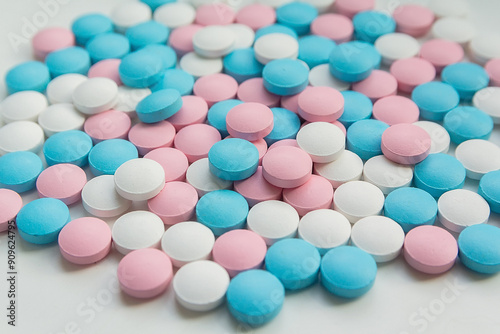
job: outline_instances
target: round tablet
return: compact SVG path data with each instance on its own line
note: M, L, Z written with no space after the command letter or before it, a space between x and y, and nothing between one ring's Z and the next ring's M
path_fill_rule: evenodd
M333 188L329 181L321 176L317 175L312 175L308 181L302 185L296 188L284 189L283 194L283 201L289 204L296 209L299 215L303 216L309 212L314 210L331 208L333 198Z
M136 111L139 119L144 123L155 123L166 119L172 116L179 111L182 106L182 98L178 91L174 89L163 89L154 92L143 99L137 104Z
M500 238L500 229L492 225L482 224L468 227L463 230L458 237L459 257L462 263L468 268L476 272L484 274L493 274L500 271L500 254L496 246Z
M352 124L347 130L346 140L347 149L357 154L361 159L366 160L378 155L382 155L381 144L382 135L389 126L384 122L372 119L363 119L365 120L360 120Z
M57 133L48 138L43 147L43 152L46 161L49 166L61 163L69 163L74 164L80 167L87 165L89 152L91 151L93 145L92 140L85 132L76 130L66 131Z
M326 13L318 16L311 24L311 32L315 35L326 37L334 41L339 44L351 40L354 31L352 22L349 18L343 15L330 13Z
M373 104L370 99L363 94L355 91L348 90L341 92L344 99L344 111L338 120L347 128L348 128L354 123L360 120L369 118L372 116L372 112Z
M191 95L194 84L194 77L190 74L180 69L169 69L164 72L162 79L156 84L151 87L151 91L155 91L169 88L178 90L182 96Z
M40 198L32 201L23 206L17 215L16 224L20 236L26 241L35 244L48 244L56 241L61 230L71 219L68 207L60 200L52 198Z
M116 84L113 80L106 78L101 78L97 77L86 80L76 87L72 93L73 103L79 111L85 114L94 114L111 109L117 102L118 94L118 88Z
M195 161L209 156L209 151L212 147L215 144L221 140L221 136L217 129L207 124L192 124L181 129L175 136L174 143L175 148L183 152L191 163Z
M383 155L378 155L367 160L363 168L363 179L375 185L386 195L396 189L409 186L411 184L413 177L413 171L411 167L402 165L394 162L388 159Z
M194 52L189 52L184 55L180 60L179 65L181 69L192 75L197 78L208 75L222 72L223 67L223 63L221 58L208 58L202 57L198 55Z
M210 3L201 5L197 8L196 12L195 23L206 26L213 25L226 25L234 22L235 18L235 13L232 8L228 5L224 3Z
M472 100L474 107L481 110L490 116L495 124L500 124L500 87L488 87L480 90L475 94Z
M255 55L253 48L241 48L233 51L226 56L223 61L224 67L224 72L231 76L239 83L241 83L249 79L261 76L263 65L256 60Z
M254 45L255 57L260 63L265 64L273 60L286 58L295 59L297 58L299 50L299 45L297 39L284 33L270 33L258 38L256 35L256 40Z
M434 13L438 17L463 17L467 15L469 9L466 1L462 0L436 0L429 3L429 7Z
M300 61L292 59L276 59L266 64L263 70L262 74L264 81L264 87L270 92L277 95L284 96L297 94L303 91L308 86L308 77L309 73L307 68Z
M421 5L415 4L407 4L398 6L394 11L393 16L395 21L397 25L397 31L410 35L414 37L420 37L426 34L430 29L434 21L434 13L429 9Z
M409 265L418 271L428 274L440 274L445 272L452 268L458 255L458 249L457 242L453 236L444 229L436 226L420 226L411 230L406 236L403 250L404 258Z
M186 181L190 184L197 190L199 197L201 197L209 192L216 190L230 189L234 183L232 181L226 180L221 179L216 176L210 171L209 162L208 158L204 158L196 161L191 164L188 168L186 172Z
M295 138L300 128L301 123L299 118L296 114L291 111L287 109L281 108L272 108L271 110L273 114L274 121L274 125L272 131L264 138L268 144L272 144L278 141L286 139L291 139Z
M120 34L112 32L97 35L89 40L85 46L92 61L92 63L96 63L103 60L108 59L120 59L127 55L130 51L130 43L128 39L124 36Z
M263 174L264 178L270 183L278 187L285 188L295 188L303 184L309 180L312 174L312 160L308 153L297 147L289 146L280 146L268 151L262 160Z
M55 27L49 27L41 30L36 33L33 37L31 41L35 57L40 60L44 60L46 56L50 53L54 51L73 46L75 43L75 37L71 31L67 28Z
M173 276L172 264L168 256L164 253L156 249L147 248L134 251L123 257L118 266L118 279L121 289L127 294L136 298L153 298L163 293L167 288Z
M100 142L93 147L89 154L88 158L91 172L95 176L107 174L112 175L115 173L117 168L127 161L138 158L138 149L131 143L123 139L111 139Z
M487 33L485 34L478 35L471 39L469 44L469 48L471 55L475 62L483 65L493 58L500 58L500 47L498 46L500 43L500 36L496 33Z
M0 213L0 232L8 231L9 222L15 219L19 211L23 205L23 201L20 195L16 192L12 190L3 188L4 189L0 189Z
M81 193L82 203L85 210L95 216L105 218L117 216L127 211L131 204L131 201L120 196L115 190L114 175L103 175L94 178L88 181L83 188Z
M437 20L433 25L431 30L432 34L435 38L445 39L451 41L464 45L469 42L476 34L476 30L474 26L468 19L455 17L444 17Z
M493 143L486 140L476 139L468 140L462 143L456 148L455 153L456 158L462 163L467 171L467 177L478 180L485 174L491 171L500 169L500 147Z
M207 120L208 124L216 128L220 132L222 137L226 137L230 134L227 132L226 121L226 117L228 112L235 106L244 102L236 99L228 99L230 100L221 101L216 103L208 109Z
M334 2L334 7L336 11L350 18L351 18L357 13L363 11L372 10L375 6L375 0L338 0Z
M263 78L251 78L241 83L238 88L237 95L238 99L244 102L252 102L264 104L270 108L280 106L280 96L270 92L265 88Z
M204 27L196 24L188 24L190 25L181 26L173 30L170 35L168 43L176 52L179 57L183 56L187 53L195 51L194 49L192 41L194 34L198 31Z
M343 184L335 190L333 201L333 208L343 214L350 222L354 224L360 219L369 216L378 215L381 213L384 203L385 197L381 190L371 183L364 181L352 181Z
M193 89L193 94L202 97L207 103L210 108L214 103L229 99L235 98L238 88L238 84L235 79L228 75L220 73L216 73L199 78L195 83Z
M79 16L76 20L73 21L71 28L76 40L77 44L84 46L88 41L99 34L111 32L113 31L113 23L109 17L105 15L98 13L90 13Z
M244 139L251 141L259 140L271 133L274 123L274 118L273 113L270 108L260 103L250 102L239 104L230 109L226 116L226 124L228 133L233 137Z
M375 48L379 51L382 56L382 61L387 65L391 65L395 61L401 59L415 57L418 53L420 49L420 45L418 41L413 37L409 35L401 33L389 33L378 38L375 43Z
M256 146L249 141L238 138L229 138L214 144L210 149L208 153L208 157L210 165L210 171L216 176L222 179L233 181L242 180L247 178L254 174L257 168L259 160L259 152Z
M376 39L385 34L392 33L396 30L396 23L394 19L389 15L385 13L377 11L368 10L357 13L353 18L352 22L354 27L354 32L357 40L366 41L364 42L374 43Z
M180 222L189 220L194 214L196 204L198 201L198 194L195 188L188 183L177 181L172 181L165 184L163 188L158 195L148 201L148 209L159 216L166 225L172 225Z
M456 189L445 193L438 199L438 218L442 225L451 231L460 233L465 228L472 225L487 223L490 213L490 208L486 200L478 193L463 189Z
M81 197L81 192L87 181L87 177L84 171L79 167L72 164L57 164L46 169L40 174L37 180L36 185L39 197L46 197L55 198L63 201L66 205L70 205L79 201Z
M111 249L112 240L111 235L111 230L105 221L92 217L83 217L73 220L65 225L59 234L58 239L59 248L62 255L65 259L72 263L80 265L85 265L95 263L101 260L107 256Z
M114 176L116 191L123 197L130 200L137 201L147 200L156 196L163 188L165 181L165 174L162 166L157 162L153 160L141 158L136 159L132 159L125 162L117 168Z
M297 142L300 148L309 154L313 162L318 163L327 163L335 160L343 153L345 146L345 135L336 125L324 122L313 122L302 127L297 134Z
M153 85L160 81L163 72L167 69L165 65L164 59L161 54L152 51L146 47L144 48L126 55L122 60L119 66L119 72L120 78L125 85L136 88L145 88Z
M123 84L120 77L119 72L119 67L121 63L121 59L104 59L99 61L91 66L87 74L89 78L98 77L105 77L115 81L117 85L121 86Z
M363 170L363 163L360 157L356 154L345 149L340 156L334 161L327 163L314 163L314 173L323 177L329 181L332 184L333 188L338 188L342 184L350 181L359 180L361 177Z
M72 130L81 130L85 121L85 117L74 108L73 104L67 103L57 103L48 107L41 112L38 117L38 123L42 128L46 136L49 137L60 132Z
M86 120L83 127L85 132L92 138L95 143L97 143L103 140L116 139L126 139L131 126L131 121L129 116L124 112L116 110L109 110L90 117Z
M361 81L352 84L352 90L359 92L367 96L374 102L379 99L388 96L392 95L396 95L398 84L396 78L391 74L387 72L380 70L373 70L371 74L365 79Z
M344 99L341 93L336 89L328 87L313 87L301 93L298 98L298 112L301 117L310 122L332 122L338 119L342 115L344 108Z
M418 121L419 117L419 108L412 100L406 97L393 95L393 96L384 97L376 101L373 106L373 116L374 118L390 125L405 123L413 123Z
M110 14L110 17L113 22L116 31L122 33L126 31L127 29L140 23L145 22L151 19L152 13L151 8L147 5L139 1L126 1L120 3L114 7Z
M329 64L320 64L311 69L309 73L309 85L314 87L317 86L322 86L329 87L335 89L339 91L347 91L350 87L350 83L340 80L334 77L331 73L329 69Z
M431 139L431 145L430 149L429 154L438 153L447 153L449 149L450 143L450 136L444 127L434 122L426 121L420 121L413 123L413 124L418 126L425 130L429 135Z
M133 50L136 50L148 45L155 44L166 44L170 31L166 26L162 24L155 21L146 21L133 26L126 30L125 36L127 37Z
M46 57L45 62L48 68L50 73L53 78L63 74L74 73L78 73L84 75L86 75L90 67L91 63L90 57L88 51L80 47L69 47L52 52Z
M67 74L61 75L51 81L47 86L46 93L48 101L52 104L61 103L73 103L72 94L75 88L88 79L87 77L81 74L75 73L69 73Z
M336 43L325 37L312 35L302 37L299 39L299 52L298 59L303 61L307 64L309 68L313 68L321 64L327 64L329 60L329 56L332 50L336 47Z
M8 96L0 103L0 114L5 123L8 123L16 121L31 121L36 122L40 113L47 108L48 104L47 99L44 95L39 92L33 91L21 91Z
M189 164L186 156L183 152L179 150L174 148L165 147L161 148L155 149L146 154L144 157L145 158L153 160L159 163L163 167L165 174L165 182L178 181L184 181L186 177L186 173Z
M421 48L419 53L421 58L426 60L430 62L435 68L437 73L440 73L444 67L451 64L460 62L464 56L464 51L461 45L455 42L444 39L438 39L432 39L422 44Z
M138 123L131 128L128 134L128 139L138 148L139 154L144 155L154 149L173 146L174 139L176 132L174 126L168 120L156 123L148 124L142 123Z
M192 38L194 50L200 56L211 58L215 58L223 56L229 53L233 48L236 42L236 34L229 28L225 26L211 25L212 26L207 26L197 31Z
M390 72L396 79L398 83L398 89L403 92L411 93L416 86L432 81L436 75L436 70L433 64L424 58L413 57L411 58L406 58L397 60L393 62L390 68Z
M167 2L154 9L153 16L154 20L169 28L176 28L188 25L194 21L196 12L192 5L188 3Z
M28 151L38 153L44 144L44 134L42 128L36 123L29 121L16 121L11 123L7 124L0 128L0 155L11 152L22 151Z
M372 57L364 51L369 47L369 43L358 41L351 42L347 42L339 45L330 53L329 62L331 74L341 80L349 82L356 82L367 78L371 73L374 67L374 63Z
M247 201L251 207L262 201L277 200L281 200L282 188L274 186L265 180L263 176L262 166L259 166L254 174L245 180L237 181L234 184L234 190L243 196Z
M470 101L475 93L479 90L488 86L489 81L489 77L486 71L480 66L474 63L463 62L449 65L444 68L441 74L441 78L443 82L451 85L458 93L461 99L465 101Z
M5 76L5 82L9 95L19 91L32 90L40 92L44 92L50 80L50 75L48 67L43 63L36 61L28 61L19 64L9 69Z
M255 30L263 27L268 26L274 23L276 19L276 14L274 10L271 6L264 4L257 3L255 4L250 4L243 7L236 13L235 21L240 24L243 24Z
M500 171L492 171L485 174L481 179L479 183L478 193L487 201L490 207L492 212L500 213L500 189L499 185L500 179Z
M309 33L310 29L310 25L314 19L318 16L318 11L315 7L308 3L291 2L278 7L276 10L276 16L278 23L285 25L293 29L299 35L303 35Z
M493 129L494 124L492 118L487 114L481 110L474 107L466 106L460 106L448 112L444 118L443 125L450 135L452 142L459 144L467 140L474 139L489 139Z
M204 123L206 119L208 111L208 106L204 99L198 96L186 95L188 96L182 96L182 106L173 116L169 117L169 121L176 129L178 131L188 125Z
M403 123L393 125L386 129L382 135L381 148L385 157L397 163L405 165L410 165L418 163L425 159L429 154L431 143L431 139L428 133L424 130L416 125Z
M485 69L487 72L490 78L490 82L492 86L500 86L500 58L495 58L497 59L492 59L485 64Z
M458 92L450 85L445 83L433 81L419 85L413 90L411 97L413 101L417 104L420 110L420 114L423 119L434 121L438 121L443 120L444 117L449 111L458 106L460 98Z

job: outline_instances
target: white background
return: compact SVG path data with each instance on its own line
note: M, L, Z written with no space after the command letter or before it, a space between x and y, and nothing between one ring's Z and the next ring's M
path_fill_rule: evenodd
M6 325L7 287L4 274L0 275L0 333L52 334L59 333L203 333L369 333L373 334L404 333L500 333L500 276L481 276L468 271L458 262L450 272L439 276L422 275L407 266L401 257L390 263L381 265L373 289L363 297L351 301L337 298L329 294L319 285L297 293L287 293L284 307L278 317L267 325L258 329L249 329L233 321L224 305L211 312L198 314L184 310L176 303L171 289L156 299L141 302L128 297L117 289L116 269L121 256L115 250L103 262L85 267L73 265L63 260L56 245L38 246L23 242L18 236L17 243L18 297L17 326L14 330ZM20 0L16 1L0 0L0 75L3 77L8 68L19 62L32 59L29 37L22 34L28 22L44 26L70 26L70 22L79 14L90 12L108 13L119 0ZM469 17L476 25L479 32L493 29L500 33L500 0L471 0ZM0 234L0 268L7 273L7 259L6 233ZM77 218L84 214L80 204L71 207L72 218ZM394 8L395 0L377 2L378 9ZM496 126L491 140L500 145L500 128ZM24 196L25 203L38 197L34 191ZM500 216L493 215L489 223L500 226ZM465 188L477 190L477 182L468 181ZM19 46L12 43L13 33L21 38ZM5 97L5 87L2 79L0 95ZM51 17L44 23L44 12L49 12ZM43 8L42 3L52 4L49 10Z

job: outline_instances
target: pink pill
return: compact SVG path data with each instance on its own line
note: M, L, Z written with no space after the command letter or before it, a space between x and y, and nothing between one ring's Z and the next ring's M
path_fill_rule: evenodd
M183 221L187 221L191 219L194 213L195 207L198 201L198 194L195 188L189 184L184 182L174 181L166 183L161 192L156 196L148 201L148 206L149 210L159 216L166 225L172 225Z
M95 144L103 140L112 139L127 139L127 137L131 127L131 118L124 112L112 109L92 116L87 119L84 124L84 130L93 140Z
M299 110L298 99L300 94L305 92L311 89L313 87L311 86L307 86L304 91L298 94L287 96L283 96L281 99L281 107L289 110L297 114L298 114Z
M203 28L203 26L194 24L189 24L191 25L182 26L175 29L170 34L168 43L176 52L180 56L190 52L194 52L193 43L193 37L199 30Z
M0 189L0 232L3 232L7 230L9 221L12 221L17 215L23 205L23 201L21 196L16 192L12 190L3 188L5 189Z
M249 204L249 206L253 206L258 203L263 201L272 200L281 200L282 188L274 186L264 179L263 175L263 171L262 166L259 166L254 174L250 177L244 180L240 181L236 181L234 184L234 190L240 194L246 199Z
M86 173L78 166L71 164L56 164L45 169L39 176L36 183L36 187L40 198L47 197L59 199L68 205L70 205L79 201L81 197L81 192L87 181Z
M33 36L32 43L33 51L36 58L43 61L47 55L51 52L61 49L69 47L75 45L75 38L72 32L68 29L60 27L49 27L51 28L46 28L39 31Z
M338 119L342 114L344 110L344 99L341 93L337 90L330 87L316 86L300 93L298 99L298 114L304 119L311 122L332 122Z
M299 148L291 146L280 146L272 149L267 152L262 161L263 175L267 181L275 186L283 188L292 188L299 187L310 179L312 174L312 160L308 153Z
M233 137L244 139L249 141L253 141L261 139L268 135L272 131L274 124L274 119L273 114L270 108L260 103L249 102L240 104L234 107L227 113L226 120L227 132Z
M495 58L497 59L492 59L486 63L484 67L490 78L490 84L493 86L500 86L500 58Z
M296 140L297 139L283 139L285 140L281 140L274 143L268 148L268 152L271 149L278 147L285 146L290 146L300 148Z
M185 181L186 172L189 165L188 160L184 153L177 149L170 147L164 147L155 149L144 155L144 158L150 159L155 161L159 163L163 168L165 173L165 182L180 181Z
M464 55L464 51L461 45L455 42L442 39L432 39L422 44L419 53L420 57L430 62L436 68L436 72L440 73L443 68L448 65L459 62L463 59Z
M396 22L397 26L397 31L410 35L414 37L420 37L426 34L430 29L435 19L433 11L423 6L414 4L408 4L406 5L402 5L397 7L393 13L393 17Z
M173 276L172 263L168 255L158 249L148 248L134 250L123 257L118 266L118 279L122 290L127 294L133 297L140 298L151 298L159 295L166 290Z
M334 3L334 7L337 12L348 17L352 19L353 16L359 12L374 9L375 5L375 0L338 0Z
M352 88L355 91L362 93L368 97L374 102L380 98L396 94L398 85L396 78L391 74L387 72L380 70L373 70L369 77L359 82L353 83Z
M174 146L185 154L190 164L200 159L208 157L208 153L213 144L221 140L221 135L217 129L207 124L194 124L185 127L180 130L175 137L174 142Z
M382 152L386 158L400 164L407 165L415 164L424 160L428 156L431 145L431 139L429 134L425 130L418 126L413 124L397 124L389 127L383 132L381 146Z
M393 95L393 96L384 97L376 101L373 106L373 116L374 118L390 125L402 123L413 123L418 121L419 117L419 108L412 100L406 97Z
M60 251L63 257L70 262L75 264L84 265L91 264L100 261L108 255L111 249L112 240L111 229L105 221L94 217L84 217L73 220L63 227L59 235L58 240Z
M195 23L205 26L212 25L227 25L233 23L235 19L235 13L231 7L223 3L219 2L213 2L213 3L202 5L197 8L196 12Z
M129 141L133 143L137 148L140 155L145 155L152 150L162 147L172 147L176 133L175 127L169 121L164 121L150 124L139 123L131 127L128 135Z
M353 35L353 25L351 19L343 15L329 13L320 15L312 22L311 27L311 33L317 35L322 36L330 39L334 41L339 44L346 42L351 40Z
M238 88L237 95L238 99L244 102L255 102L263 104L271 108L276 107L280 105L280 96L271 93L266 90L263 84L263 78L253 78L245 81L240 84Z
M256 3L248 5L240 9L236 14L235 20L237 24L238 23L243 24L253 29L254 31L258 29L272 24L276 22L276 17L275 10L270 6L263 4Z
M413 229L406 235L403 250L404 257L407 263L416 270L429 274L440 274L445 272L452 268L458 254L458 248L456 240L449 232L442 228L430 225L419 226Z
M201 97L206 101L210 108L214 103L225 100L235 98L238 90L238 84L236 80L232 77L226 74L218 73L207 75L199 78L195 83L193 87L193 91L194 95Z
M316 175L312 175L310 179L304 184L296 188L284 189L283 192L283 201L294 207L300 216L304 216L309 212L314 210L331 208L333 201L333 197L334 191L332 185L328 180L321 176Z
M183 104L180 110L172 116L167 119L175 128L178 131L187 125L204 123L207 117L208 110L208 106L206 101L202 97L198 96L193 96L190 95L182 97Z
M237 229L225 233L216 240L212 252L213 260L226 269L231 277L235 276L239 273L246 270L259 268L262 266L267 249L265 242L259 235L254 232L249 230Z
M119 66L121 62L121 59L106 59L99 61L91 66L88 72L88 78L99 77L103 77L108 78L114 81L119 86L123 84L119 75Z
M407 93L411 93L416 86L432 81L436 75L436 70L432 63L422 58L413 57L411 58L399 59L392 63L390 68L390 72L396 79L398 83L398 89L403 92Z

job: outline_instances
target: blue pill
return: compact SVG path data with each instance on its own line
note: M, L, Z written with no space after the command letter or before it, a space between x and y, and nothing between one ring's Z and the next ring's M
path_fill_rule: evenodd
M434 225L436 218L438 209L436 200L428 193L422 189L410 187L405 187L394 190L387 195L384 205L384 212L385 216L390 218L400 224L404 231L406 233L415 227L423 225Z
M5 77L5 81L9 95L20 91L33 90L43 93L51 79L49 69L45 64L37 61L27 61L29 62L24 62L15 66L8 71Z
M164 90L159 90L147 96L137 104L136 111L139 119L145 123L155 123L164 120L178 112L182 106L182 98L178 91L174 89L162 89Z
M377 266L375 261L371 255L364 251L354 246L341 246L328 251L322 258L320 267L321 277L321 282L328 291L338 296L346 298L356 298L368 292L374 284L377 272Z
M146 4L150 7L152 11L156 10L157 8L165 4L175 2L178 0L142 0L140 1Z
M348 129L353 123L361 120L370 118L372 114L373 104L371 100L365 95L361 93L354 91L347 90L349 91L342 91L341 93L344 98L344 111L338 120Z
M255 41L259 38L265 35L273 33L281 33L289 35L297 39L298 37L297 33L292 29L284 25L280 24L271 24L273 25L266 26L261 28L256 31L255 36Z
M259 153L257 147L249 141L238 138L228 138L214 144L210 149L208 155L210 171L216 176L224 180L236 181L245 179L254 174L257 169L259 160Z
M316 66L322 64L327 64L329 61L329 56L332 51L336 46L335 42L323 36L309 35L299 39L299 51L298 58L306 63L311 69Z
M301 239L292 238L278 241L271 246L268 250L265 257L265 263L266 269L280 280L286 289L291 290L298 290L303 289L312 285L317 281L321 258L318 249L309 243Z
M219 236L231 230L243 228L246 223L247 216L249 211L249 207L247 202L243 196L236 192L231 190L217 190L215 191L211 191L200 198L196 206L196 216L198 221L211 229L216 236Z
M494 124L493 119L483 111L471 106L460 106L453 109L445 115L443 122L443 126L449 133L451 141L457 144L459 144L467 140L474 139L481 139L488 140L493 130Z
M183 70L179 69L168 69L157 83L150 87L153 92L160 90L169 88L177 90L182 96L191 95L193 88L195 80L193 76Z
M78 45L85 46L88 41L94 37L100 34L113 32L113 25L112 20L108 17L104 15L96 13L92 13L81 16L74 21L71 27L72 31L75 36L76 41Z
M49 166L62 163L67 163L74 164L80 167L84 167L88 162L88 157L93 145L91 137L86 134L85 132L77 130L70 130L57 133L47 139L43 147L43 151L46 161Z
M147 45L154 44L166 44L170 33L170 29L164 25L159 23L155 21L148 21L146 22L140 23L127 29L125 35L128 39L130 43L131 48L135 50L139 49Z
M0 157L0 188L5 188L13 190L19 193L25 192L35 188L37 178L43 169L42 161L35 153L24 151L14 152L8 153Z
M262 72L264 86L268 91L277 95L284 96L294 95L300 93L307 87L309 71L307 67L299 60L287 59L276 59L266 64Z
M492 274L500 272L500 228L492 225L482 224L468 226L461 232L458 238L459 256L462 263L468 268L476 272L484 274Z
M119 66L119 74L122 81L127 86L135 88L145 88L153 85L160 81L165 70L165 64L160 55L154 52L151 52L145 49L141 49L125 56L122 60Z
M214 127L221 133L221 137L225 137L229 135L226 124L226 117L229 111L234 107L238 105L244 103L240 100L234 99L230 99L228 100L221 101L212 105L208 111L207 118L208 124Z
M364 11L360 12L353 17L353 24L355 36L357 40L366 41L364 42L374 43L377 38L381 36L386 34L393 33L396 29L396 23L394 19L390 16L384 13L376 11Z
M441 73L441 80L445 83L450 84L458 93L461 99L469 102L477 91L488 86L489 80L489 76L483 67L477 64L466 62L462 62L449 65L444 68Z
M52 198L41 198L30 202L23 207L19 212L16 219L16 223L20 236L25 240L31 243L38 244L47 244L57 241L59 233L64 226L71 220L68 207L61 200Z
M276 13L277 22L284 25L289 27L295 31L299 35L303 35L309 33L311 24L314 19L318 16L318 11L315 7L310 4L303 2L292 2L283 5L277 8Z
M479 184L478 192L488 203L492 212L500 213L500 170L492 171L487 173L481 177Z
M390 126L381 121L372 119L364 119L354 122L347 130L346 140L347 149L358 155L361 159L366 160L378 155L382 155L381 145L382 133Z
M242 49L237 49L225 56L223 60L224 72L225 73L231 76L239 83L251 78L260 77L262 76L263 65L255 59L255 53L253 48L244 48Z
M93 63L106 59L118 59L122 58L127 55L130 51L130 44L127 38L121 34L115 33L104 33L96 36L89 40L85 46L88 52Z
M170 46L164 45L155 44L151 44L144 47L143 50L153 53L159 56L163 63L163 71L175 68L177 61L177 56L174 50Z
M378 59L376 57L377 51L364 52L374 47L367 42L354 41L352 42L342 43L333 49L329 57L329 66L331 74L338 79L349 82L356 82L366 79L376 67Z
M105 140L95 145L91 150L88 157L90 169L94 176L107 175L114 175L117 168L125 162L139 157L137 148L129 141L122 139L111 139L109 140Z
M46 58L45 62L53 79L54 78L60 75L71 73L76 73L86 75L91 65L91 62L89 54L84 48L78 47L70 47L49 53Z
M264 138L266 142L269 146L274 143L280 140L287 139L295 139L297 134L300 129L301 123L300 119L298 115L287 109L283 108L270 108L273 113L274 121L274 126L271 132Z
M421 117L424 119L434 121L441 121L448 112L458 106L460 98L456 90L450 84L439 82L429 82L417 86L413 91L411 96L412 100L416 103L419 108Z
M431 154L423 161L415 165L414 172L414 182L415 186L427 192L435 198L439 198L444 193L450 190L459 189L463 187L466 175L466 171L462 163L452 156L442 153L437 153L435 154Z
M270 321L278 315L283 306L285 295L285 291L281 281L269 272L263 270L253 269L241 273L234 277L229 284L226 296L228 307L231 314L237 321L254 327L262 325Z

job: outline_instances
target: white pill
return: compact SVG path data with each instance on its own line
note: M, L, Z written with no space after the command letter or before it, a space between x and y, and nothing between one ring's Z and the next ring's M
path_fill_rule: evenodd
M18 121L9 123L0 128L0 156L10 152L21 151L30 151L37 154L42 148L44 141L44 133L42 128L36 123L29 121Z
M148 211L142 211L140 210L127 213L117 219L113 225L112 230L112 235L113 243L117 251L125 255L134 250L146 248L159 248L161 239L164 233L165 229L163 222L157 215Z
M444 193L438 200L438 218L442 225L451 231L459 233L468 226L487 223L490 215L490 207L484 198L477 193L469 190L461 189L456 189Z
M390 33L382 36L378 38L375 42L375 47L380 53L382 57L382 62L387 65L391 65L395 61L401 59L409 58L413 57L417 55L420 49L420 45L418 41L413 37L409 35L402 33Z
M151 20L152 12L150 7L144 3L139 1L129 0L131 1L125 1L120 3L114 7L110 14L110 17L114 24L115 30L118 32L123 33L130 27L137 25L137 24Z
M163 189L165 181L165 175L163 167L157 162L153 160L144 158L138 158L136 159L128 160L117 169L114 175L115 186L118 194L127 199L134 201L140 201L147 200L154 197Z
M352 224L356 223L359 219L369 216L378 215L381 213L385 199L383 192L377 186L365 181L351 181L344 184L337 188L334 194L334 209L343 214Z
M463 165L466 169L466 174L469 178L478 180L485 174L491 171L500 169L500 147L490 141L478 139L474 139L465 141L456 147L455 156Z
M464 45L472 40L476 33L474 25L468 20L463 18L453 17L445 17L436 21L433 25L431 31L434 37L452 41L460 44Z
M485 112L491 116L496 124L500 124L500 87L486 87L476 92L474 96L472 101L474 106L479 109Z
M344 152L345 146L345 135L339 127L331 123L323 122L312 122L302 127L297 134L296 139L300 148L309 154L313 162L318 163L327 163L336 160Z
M456 17L462 17L466 16L469 10L466 1L462 0L433 0L429 2L429 7L434 13L438 18L451 16Z
M73 103L79 111L85 114L94 114L111 109L118 103L118 86L113 80L102 77L94 77L96 78L91 78L83 82L75 88L72 95Z
M196 161L191 164L188 168L186 174L186 181L190 184L197 190L199 197L201 197L207 193L215 190L232 189L233 181L224 180L217 177L210 172L208 158L204 158Z
M176 28L182 26L188 25L194 22L196 12L193 6L187 3L177 2L170 2L172 3L167 3L157 8L154 12L153 16L154 20L170 28Z
M309 84L312 86L325 86L333 88L342 91L348 90L350 87L350 83L342 81L334 77L331 73L329 69L329 64L322 64L314 67L310 70L309 77Z
M194 52L189 52L183 56L180 60L179 65L181 69L192 75L197 78L208 75L222 72L223 66L222 58L206 58L201 56Z
M360 180L363 170L363 162L358 155L348 150L344 150L344 152L334 161L327 163L314 163L314 173L327 179L335 189L344 183L351 181Z
M263 64L266 64L272 60L285 58L296 59L298 55L299 48L298 41L293 37L287 34L281 33L271 33L262 36L256 40L254 46L255 56L258 61Z
M249 27L243 24L232 24L225 26L228 28L234 33L236 37L235 42L233 49L248 48L252 47L255 37L255 32Z
M58 103L50 106L40 113L38 117L38 123L44 131L46 136L49 137L56 133L71 130L81 130L85 121L85 117L75 109L74 105L69 103Z
M426 121L419 121L412 124L419 126L419 127L423 129L430 135L431 141L430 154L437 153L447 153L449 149L450 145L450 138L449 134L445 128L439 124L434 122Z
M16 121L29 121L36 122L40 113L48 106L47 98L39 92L35 91L20 91L6 97L0 104L0 112L5 123L8 123Z
M134 88L126 86L118 86L118 100L116 104L113 109L127 113L131 118L136 116L135 112L137 104L143 99L147 96L151 94L151 90L148 88Z
M46 94L48 99L51 104L62 103L72 103L72 95L75 88L88 79L88 77L81 74L75 73L67 73L59 76L51 80L47 86L46 90Z
M184 307L190 310L203 312L214 309L224 302L226 292L229 285L230 279L229 275L223 267L212 261L195 261L186 265L178 270L173 279L173 288L177 301Z
M193 47L195 52L202 57L213 58L217 58L228 54L234 47L236 40L236 35L232 30L225 26L217 25L210 25L212 26L207 26L197 31L193 37Z
M484 33L474 37L470 42L469 47L470 52L472 59L482 65L491 59L496 58L500 58L500 34L496 33Z
M325 254L330 249L347 244L351 235L351 225L349 221L345 216L338 212L330 209L322 209L309 212L301 218L298 228L298 236L302 239L317 247L321 255Z
M392 191L399 188L409 186L413 178L413 171L411 167L398 164L388 159L383 154L378 156L375 156L366 161L364 165L363 172L364 181L370 182L376 186L386 195Z
M214 245L215 239L213 232L207 227L201 223L189 221L178 223L169 227L162 237L161 246L163 250L170 258L175 267L181 267L190 262L209 259Z
M93 178L87 182L82 190L81 196L84 209L91 214L97 217L105 218L117 216L127 211L131 204L131 201L122 197L116 192L113 175L102 175Z
M352 228L351 235L351 241L353 245L363 250L372 255L376 262L382 263L390 261L396 258L400 253L404 243L405 234L401 226L396 222L388 217L380 216L371 216L360 219Z
M282 239L295 237L300 219L296 210L289 204L281 201L273 200L259 202L250 209L247 219L247 226L249 230L251 230L263 238L267 245L271 245Z

